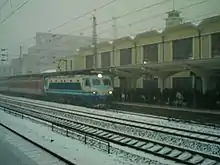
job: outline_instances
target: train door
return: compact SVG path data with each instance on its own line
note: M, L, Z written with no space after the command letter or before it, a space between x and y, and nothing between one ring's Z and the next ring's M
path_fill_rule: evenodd
M49 80L46 78L45 78L41 81L43 81L43 89L45 93L49 88Z
M84 79L83 80L84 85L82 86L84 86L84 90L87 92L90 92L91 90L91 84L90 79L86 78Z

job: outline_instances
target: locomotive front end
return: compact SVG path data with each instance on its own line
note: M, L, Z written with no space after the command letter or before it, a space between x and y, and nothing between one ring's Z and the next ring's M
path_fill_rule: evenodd
M94 101L95 107L102 108L109 107L111 105L113 98L113 87L111 79L109 76L102 76L100 73L98 76L94 77L91 78L91 82L92 86L91 89L94 96Z

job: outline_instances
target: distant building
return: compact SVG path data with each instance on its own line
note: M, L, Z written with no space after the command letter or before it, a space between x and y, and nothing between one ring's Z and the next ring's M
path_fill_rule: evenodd
M21 74L21 63L20 65L21 60L18 58L14 58L16 59L12 59L11 62L12 73L13 75L17 75Z
M23 64L25 64L27 70L27 66L29 66L28 64L28 60L26 60L27 58L27 54L24 54L22 58L14 58L10 61L10 65L12 70L12 74L14 75L18 75L27 73L28 72L24 70L25 68L24 69Z
M9 76L13 75L12 74L12 69L10 65L8 64L1 64L0 67L0 77Z
M23 68L24 66L25 73L40 73L46 70L55 69L56 69L56 62L55 62L57 58L64 57L72 55L77 54L77 49L83 46L90 45L91 45L92 41L92 37L84 36L78 36L64 35L48 33L42 33L38 32L37 34L36 32L36 45L29 48L28 51L28 56L24 59ZM104 39L100 39L100 41L104 41Z

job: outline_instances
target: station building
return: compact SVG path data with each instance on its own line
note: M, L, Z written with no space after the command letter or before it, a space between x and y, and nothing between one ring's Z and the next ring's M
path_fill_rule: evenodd
M166 21L166 28L162 31L153 30L138 34L134 36L128 36L111 41L102 42L97 45L98 52L95 59L94 57L93 48L90 46L77 49L77 53L69 57L61 58L56 61L58 70L62 71L77 70L96 67L96 68L114 74L114 87L129 88L143 88L146 90L150 90L155 88L159 88L162 90L165 88L177 88L188 89L196 88L204 92L211 88L215 88L219 81L220 65L220 16L216 16L204 19L197 25L190 22L183 23L178 11L172 11L168 13L168 17Z

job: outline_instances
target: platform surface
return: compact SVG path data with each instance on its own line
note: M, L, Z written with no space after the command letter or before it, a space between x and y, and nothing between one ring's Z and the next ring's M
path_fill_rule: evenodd
M5 137L3 130L2 131L0 127L0 165L37 165L37 164L22 152L15 146L11 144L10 143Z
M129 106L143 107L148 108L162 109L171 110L180 111L193 112L198 113L213 114L220 115L220 110L216 110L202 109L195 109L191 108L179 107L164 105L154 105L142 103L126 102L115 102L114 104Z

